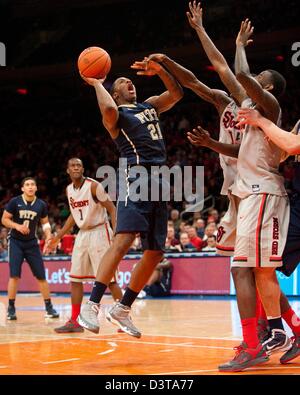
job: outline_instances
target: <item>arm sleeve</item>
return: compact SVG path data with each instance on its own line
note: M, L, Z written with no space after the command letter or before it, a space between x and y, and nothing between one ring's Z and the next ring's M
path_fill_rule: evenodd
M4 209L11 214L14 214L15 212L16 206L15 202L17 201L15 199L11 199L5 206Z

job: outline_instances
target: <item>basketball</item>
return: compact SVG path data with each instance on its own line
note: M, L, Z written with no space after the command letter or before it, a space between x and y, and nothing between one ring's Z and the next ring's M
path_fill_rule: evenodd
M109 54L103 49L99 47L89 47L83 51L80 55L78 59L78 67L79 71L82 75L86 77L99 79L105 77L109 73L111 66L111 59Z

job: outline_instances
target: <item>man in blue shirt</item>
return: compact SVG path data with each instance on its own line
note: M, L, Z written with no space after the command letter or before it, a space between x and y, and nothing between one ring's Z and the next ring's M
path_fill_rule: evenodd
M2 224L10 229L8 237L9 242L8 245L10 276L8 286L8 296L9 302L7 316L7 320L16 320L15 300L17 292L18 283L21 276L21 269L24 259L27 261L34 276L37 278L40 290L44 299L46 311L45 317L50 318L58 318L59 314L53 308L50 297L49 286L45 277L45 270L36 233L37 226L40 221L47 241L51 236L51 229L48 218L47 204L36 196L37 187L35 179L31 177L26 177L21 184L21 189L23 194L13 198L6 204L2 219Z

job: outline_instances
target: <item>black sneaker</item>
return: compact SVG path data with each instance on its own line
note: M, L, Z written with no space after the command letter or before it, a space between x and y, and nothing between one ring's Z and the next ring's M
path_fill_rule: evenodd
M46 311L45 318L59 318L59 313L54 309L52 305L48 307L47 307Z
M287 351L291 349L292 345L290 340L285 331L280 329L272 329L271 334L271 336L265 341L262 344L268 356L269 355L274 354L274 353Z
M300 356L300 336L295 336L291 338L292 342L292 348L285 353L280 359L280 363L283 364L287 363Z
M9 306L8 305L7 314L7 320L17 320L16 312L15 307Z

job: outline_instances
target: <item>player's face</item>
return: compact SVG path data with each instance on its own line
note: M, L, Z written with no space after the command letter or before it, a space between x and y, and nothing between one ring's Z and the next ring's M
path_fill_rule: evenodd
M37 187L36 183L32 180L26 180L22 188L23 193L27 196L30 197L34 197L36 193L37 189Z
M135 103L136 101L136 91L135 87L130 79L124 77L118 78L115 83L115 90L113 96L117 103Z
M263 87L261 88L268 89L272 84L272 77L270 72L268 71L263 71L254 78L259 82L259 84Z
M74 180L82 178L83 176L84 169L81 161L79 160L70 160L68 164L68 168L67 171L73 181L74 178Z

